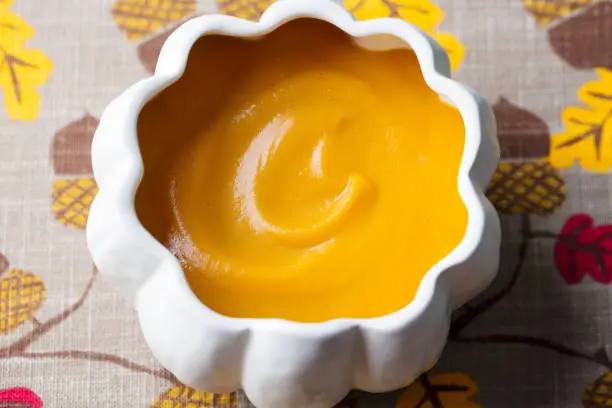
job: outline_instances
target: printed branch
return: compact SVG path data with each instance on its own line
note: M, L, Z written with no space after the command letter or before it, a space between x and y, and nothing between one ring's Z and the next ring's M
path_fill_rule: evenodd
M180 384L179 380L171 373L164 368L156 370L133 362L115 355L91 351L73 350L67 350L44 352L27 352L28 347L35 341L69 318L71 315L82 307L91 291L97 275L97 271L94 267L92 275L87 284L83 292L74 304L65 310L44 322L39 322L35 317L31 318L34 328L9 345L0 349L0 358L21 358L32 359L55 358L80 360L106 362L123 367L137 373L145 373L168 381L174 384Z
M529 239L532 234L529 216L525 214L521 216L522 223L521 238L516 265L512 273L511 278L507 284L498 292L490 297L483 300L478 304L472 306L468 304L462 308L463 312L452 323L449 335L450 338L457 337L461 331L465 329L474 319L494 306L512 290L518 281L524 266L529 244Z
M612 371L612 364L606 354L600 350L592 354L581 352L560 343L550 340L531 336L521 335L494 334L474 337L455 337L450 340L457 343L498 344L516 344L527 345L549 350L568 356L578 358L599 364Z
M72 306L41 324L36 326L29 332L24 335L8 346L0 349L0 357L10 357L12 354L25 352L28 346L36 340L64 321L82 307L94 283L97 272L95 269L84 291L81 296Z
M133 372L150 374L156 377L164 379L175 384L180 384L179 380L167 370L163 369L156 370L133 362L115 355L104 353L90 351L74 350L65 350L53 352L26 352L19 354L13 357L18 357L34 359L53 358L93 361L104 362L114 364L126 368Z

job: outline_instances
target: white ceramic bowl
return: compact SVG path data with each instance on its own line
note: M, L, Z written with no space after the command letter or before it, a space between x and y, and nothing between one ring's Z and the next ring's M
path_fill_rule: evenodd
M203 16L187 22L172 34L163 47L154 76L138 82L110 104L104 113L93 143L93 166L99 192L91 209L87 230L88 245L98 270L133 300L146 341L159 361L185 383L199 389L214 392L227 392L242 388L254 404L260 408L313 407L328 408L339 402L352 388L373 392L389 391L409 384L421 373L434 365L446 342L451 311L484 289L496 275L500 241L500 229L496 212L482 193L497 164L499 155L493 114L487 104L471 90L451 79L448 57L441 47L425 33L411 24L395 19L380 19L358 22L340 6L328 0L285 0L273 4L257 23L220 15ZM401 310L383 317L368 319L340 319L319 323L299 323L276 319L229 318L212 311L199 301L190 289L177 259L141 225L135 212L135 194L144 171L137 138L137 122L141 109L155 95L182 76L191 46L201 36L215 34L250 38L263 36L289 21L304 17L328 21L350 35L360 46L370 49L413 48L427 84L445 100L457 107L464 120L466 141L458 177L458 188L469 214L466 234L458 246L426 274L413 301Z

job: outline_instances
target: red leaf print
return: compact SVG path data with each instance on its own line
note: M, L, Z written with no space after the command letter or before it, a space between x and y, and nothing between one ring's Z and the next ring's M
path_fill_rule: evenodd
M23 387L18 387L2 390L0 390L0 408L41 408L43 404L39 397L35 393L28 389Z
M568 284L578 284L587 273L595 281L604 284L612 283L612 225L603 225L594 227L593 217L586 214L573 214L566 222L557 238L554 250L556 266L562 276Z

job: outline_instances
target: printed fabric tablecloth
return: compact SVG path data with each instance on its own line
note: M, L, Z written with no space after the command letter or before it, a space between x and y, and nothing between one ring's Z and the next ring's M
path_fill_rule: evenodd
M504 237L500 275L488 291L454 314L449 344L438 366L407 389L380 395L353 392L340 404L345 407L467 408L612 406L612 175L612 2L591 0L343 0L358 19L391 16L409 20L433 35L448 50L456 77L479 91L495 106L503 157L487 193L502 215ZM242 393L222 395L203 394L184 386L157 364L144 344L134 312L96 273L86 249L84 230L90 204L97 191L91 168L89 150L102 109L127 86L151 74L164 38L182 21L196 15L219 12L256 20L270 0L0 0L0 297L0 408L160 407L169 408L250 407Z

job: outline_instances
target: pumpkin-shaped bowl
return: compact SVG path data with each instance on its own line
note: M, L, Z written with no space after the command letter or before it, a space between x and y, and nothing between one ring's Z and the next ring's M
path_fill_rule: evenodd
M483 192L497 165L499 154L493 114L485 101L468 88L451 79L448 56L436 42L414 25L395 19L380 19L358 22L341 6L326 0L284 0L273 4L257 23L222 15L201 16L188 21L171 34L162 49L154 76L134 84L106 108L93 142L92 161L99 192L92 206L87 227L88 246L98 270L133 302L147 343L158 360L187 385L210 392L226 392L243 389L256 406L263 408L300 407L328 408L339 402L352 388L373 392L385 392L405 386L434 365L446 342L452 310L482 291L495 277L499 260L500 230L498 218ZM213 34L245 38L259 38L294 20L303 18L322 20L342 30L361 47L369 49L409 48L415 52L425 83L444 100L457 108L465 125L465 144L458 172L457 187L468 214L465 235L458 245L425 274L413 300L401 310L381 317L362 319L335 319L319 323L300 323L280 319L234 318L221 315L204 305L192 292L178 259L141 225L135 209L135 197L145 170L139 144L137 125L140 113L148 102L183 76L192 45L201 37Z

